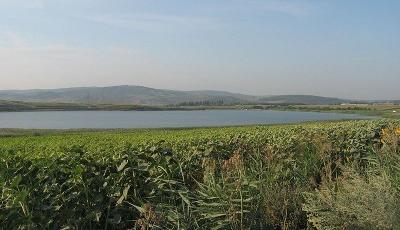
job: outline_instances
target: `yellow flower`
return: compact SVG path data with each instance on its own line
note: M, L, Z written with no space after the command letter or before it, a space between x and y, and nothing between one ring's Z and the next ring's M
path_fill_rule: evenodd
M399 136L400 136L400 128L396 128L395 130L395 134Z
M381 143L385 143L385 141L389 135L390 134L390 130L387 128L386 128L382 129L381 141L380 139Z
M386 136L389 135L390 131L388 128L384 128L383 130L382 128L382 136Z

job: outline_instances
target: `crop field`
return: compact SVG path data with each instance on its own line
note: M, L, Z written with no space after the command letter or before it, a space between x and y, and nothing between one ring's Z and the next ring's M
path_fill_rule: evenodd
M398 120L383 119L366 121L317 122L304 124L170 130L151 130L45 133L37 136L28 134L20 136L0 138L0 229L333 229L400 229L400 124Z

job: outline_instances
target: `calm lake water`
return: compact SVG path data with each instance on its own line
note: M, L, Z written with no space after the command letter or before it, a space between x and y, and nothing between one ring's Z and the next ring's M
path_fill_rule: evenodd
M152 128L177 127L224 126L254 124L264 124L293 123L306 121L325 120L358 119L369 118L364 116L348 114L325 113L309 112L275 111L262 110L207 110L203 111L88 111L32 112L0 112L0 128L51 129L91 128Z

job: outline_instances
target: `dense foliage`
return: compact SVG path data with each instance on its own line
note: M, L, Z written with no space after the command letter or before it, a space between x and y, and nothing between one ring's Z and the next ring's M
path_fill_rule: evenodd
M0 138L0 226L5 229L215 229L393 229L399 226L400 162L398 121L388 120L314 123L297 125L259 126L173 130L149 130L52 134L41 136L16 137Z

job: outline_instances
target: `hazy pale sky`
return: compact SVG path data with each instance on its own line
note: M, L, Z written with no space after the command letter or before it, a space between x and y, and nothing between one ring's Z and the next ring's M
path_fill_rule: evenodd
M0 0L0 89L54 88L80 86L141 85L158 88L186 90L213 89L261 95L284 94L310 94L359 99L400 99L400 0L316 0L312 1L268 0L55 0Z

